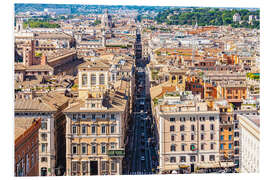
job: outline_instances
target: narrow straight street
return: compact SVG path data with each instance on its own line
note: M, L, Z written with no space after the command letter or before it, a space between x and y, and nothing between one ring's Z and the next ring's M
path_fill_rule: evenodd
M154 144L156 143L153 137L153 121L152 119L150 98L146 96L146 89L145 84L146 74L145 72L146 62L142 61L141 41L140 33L141 32L137 31L137 37L135 46L136 50L136 68L135 81L136 85L135 92L135 101L133 105L132 124L130 128L129 126L130 134L127 149L128 153L126 157L128 164L127 172L124 172L124 174L153 174L156 172L157 162L157 155Z

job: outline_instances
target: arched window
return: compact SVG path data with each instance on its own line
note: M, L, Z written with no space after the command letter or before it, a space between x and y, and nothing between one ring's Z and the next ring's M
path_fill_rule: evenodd
M91 74L91 85L96 85L96 75L95 74Z
M101 74L99 77L99 83L102 85L106 84L105 83L105 78L104 74Z
M175 80L176 78L174 74L172 77L172 80Z
M86 86L87 84L87 76L88 75L84 74L82 76L82 86Z

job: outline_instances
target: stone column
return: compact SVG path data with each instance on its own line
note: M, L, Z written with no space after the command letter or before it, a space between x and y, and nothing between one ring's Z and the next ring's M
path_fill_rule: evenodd
M98 175L101 175L101 158L99 156L98 161Z

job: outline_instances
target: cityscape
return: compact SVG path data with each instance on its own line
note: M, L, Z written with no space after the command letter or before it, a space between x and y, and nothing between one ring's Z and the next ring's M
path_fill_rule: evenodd
M242 8L208 7L92 5L81 4L14 4L14 11L14 146L14 176L86 176L109 175L191 174L214 173L260 173L260 8Z

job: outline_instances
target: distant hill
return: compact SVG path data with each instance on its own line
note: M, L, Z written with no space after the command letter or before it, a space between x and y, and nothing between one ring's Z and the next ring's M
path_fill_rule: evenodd
M243 9L237 8L231 10L218 8L194 8L186 10L180 9L181 8L178 8L174 9L169 9L159 12L155 19L157 23L165 23L169 25L195 25L197 21L199 26L203 26L212 25L217 26L226 25L230 25L233 27L256 28L259 29L260 27L260 10L258 9L254 11L251 11L247 9ZM238 13L241 17L241 23L237 22L233 22L233 15L235 14ZM248 23L249 19L249 15L252 15L257 16L258 20L254 20L252 25Z

